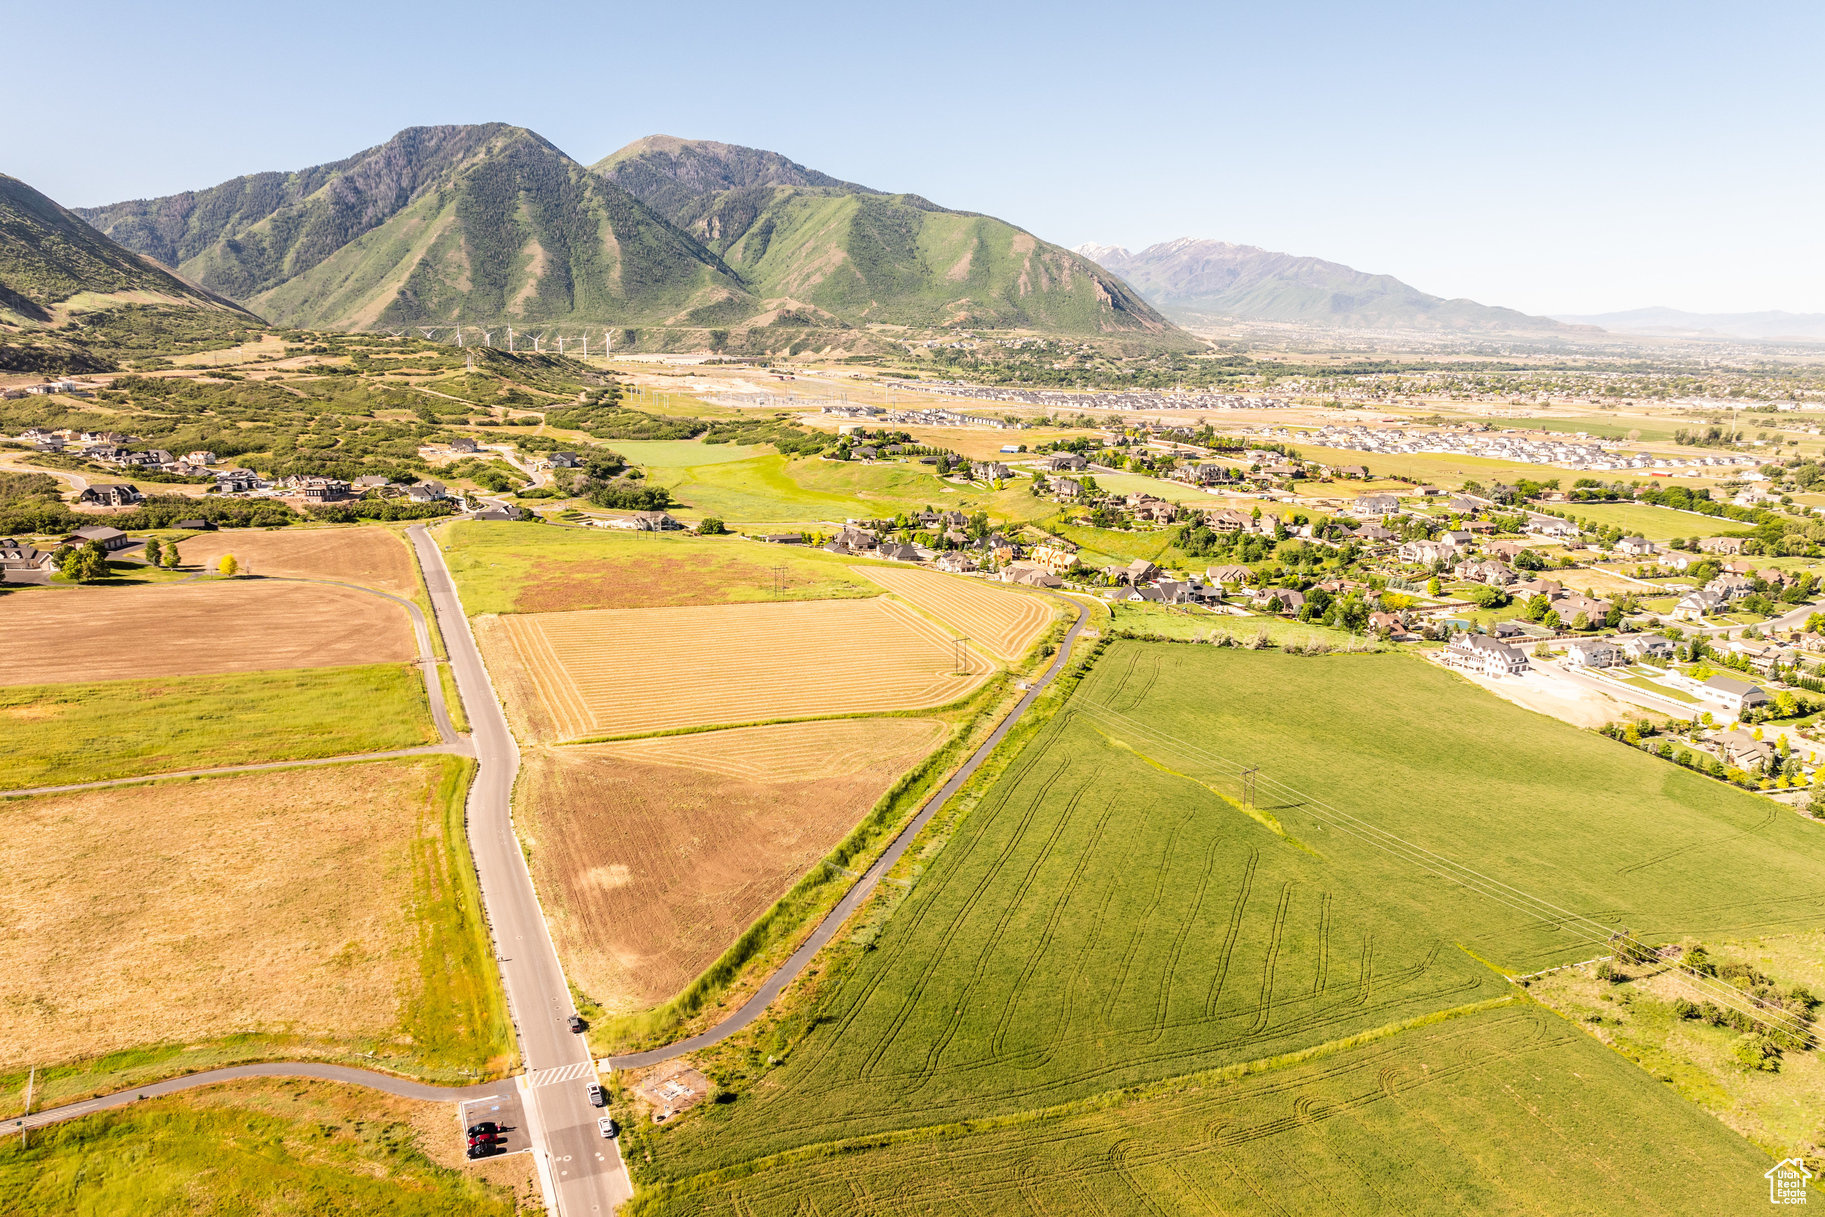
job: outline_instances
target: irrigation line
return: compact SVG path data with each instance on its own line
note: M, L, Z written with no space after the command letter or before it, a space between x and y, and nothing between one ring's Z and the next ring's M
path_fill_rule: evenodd
M1402 860L1549 925L1570 929L1578 922L1588 927L1577 940L1612 947L1618 938L1645 957L1654 952L1624 931L1553 903L1398 836L1393 833L1275 779L1257 774L1255 781L1303 804L1306 810L1322 823L1372 844ZM1670 966L1696 988L1743 1014L1813 1045L1819 1041L1807 1023L1751 994L1674 962ZM1245 767L1204 747L1138 721L1103 703L1085 699L1077 704L1087 712L1129 732L1178 747L1233 777ZM1730 1004L1734 1001L1748 1001L1756 1009L1745 1010ZM1313 811L1313 807L1324 808L1335 820Z

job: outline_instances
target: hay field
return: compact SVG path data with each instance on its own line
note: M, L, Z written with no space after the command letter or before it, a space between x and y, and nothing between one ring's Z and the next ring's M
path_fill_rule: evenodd
M683 727L753 723L817 716L835 716L936 707L957 700L987 680L993 669L981 659L965 656L969 671L955 673L951 637L904 607L883 597L872 599L515 615L501 619L522 667L529 673L560 738L645 734Z
M0 1074L21 1084L27 1066L38 1065L41 1097L84 1090L83 1076L46 1078L45 1066L74 1063L102 1074L137 1066L158 1074L158 1060L100 1062L93 1058L127 1050L204 1045L231 1036L282 1036L288 1053L320 1056L348 1049L374 1049L381 1064L410 1072L442 1066L480 1066L498 1049L499 1026L488 1027L493 975L476 935L479 919L461 835L465 763L436 758L257 773L15 800L0 805L0 864L11 877L0 897ZM271 1050L249 1041L226 1055L258 1058ZM207 1063L226 1063L221 1049Z
M401 535L382 527L360 526L269 530L239 530L202 533L182 541L179 548L182 562L213 567L223 554L233 553L243 572L257 575L331 579L365 585L409 599L417 594L419 586L415 563Z
M784 586L777 599L802 600L874 595L873 587L849 569L844 558L813 548L764 544L733 536L715 537L559 528L535 524L454 522L437 533L466 610L469 614L556 612L595 608L638 608L775 600L775 568L780 568Z
M8 641L9 661L0 672L0 684L42 684L296 668L336 667L416 659L417 648L405 609L351 588L238 580L109 588L42 589L0 598L0 637Z
M646 1184L625 1211L631 1217L795 1217L807 1213L903 1212L942 1217L1029 1217L1033 1214L1332 1214L1340 1217L1498 1215L1505 1217L1610 1213L1701 1214L1748 1213L1767 1203L1767 1155L1565 1021L1537 1008L1509 1006L1393 1035L1373 1044L1245 1077L1194 1078L1166 1090L980 1128L938 1125L884 1142L825 1148L804 1158L771 1161L727 1178Z
M666 1133L646 1181L686 1180L782 1154L774 1176L785 1195L803 1201L816 1178L808 1165L838 1144L979 1120L1042 1128L1059 1106L1097 1107L1128 1087L1179 1089L1178 1079L1333 1051L1341 1069L1367 1037L1512 1000L1502 969L1520 974L1601 954L1609 926L1626 925L1648 943L1825 928L1825 826L1621 744L1514 707L1407 654L1312 656L1118 640L941 841L928 839L910 892L883 891L780 1027L753 1036L752 1050L786 1056L728 1102ZM1536 1135L1582 1144L1586 1118L1547 1094L1538 1124L1517 1097L1501 1103L1505 1145ZM1432 1160L1456 1111L1416 1095L1378 1136ZM1100 1154L1164 1163L1181 1142L1117 1122L1090 1136ZM1267 1074L1296 1117L1318 1119L1342 1098L1317 1080ZM1591 1191L1603 1164L1579 1175L1579 1195L1536 1194L1562 1211L1612 1211L1613 1195ZM1240 1151L1249 1122L1217 1109L1197 1122L1202 1138ZM1312 1172L1349 1178L1351 1157L1319 1135ZM1642 1162L1615 1185L1648 1197L1661 1173ZM1260 766L1259 805L1240 806L1239 764ZM989 1176L966 1152L952 1176L964 1195ZM1680 1102L1670 1089L1630 1084L1646 1106ZM1178 1211L1150 1185L1156 1208L1136 1200L1111 1211ZM1420 1063L1391 1060L1393 1089ZM746 1070L738 1047L710 1067ZM1483 1211L1474 1194L1454 1211ZM1611 1103L1608 1090L1575 1105Z
M669 1000L711 965L755 920L853 829L904 771L944 742L948 728L930 719L879 719L794 724L566 748L529 757L522 804L533 831L532 869L562 957L572 981L613 1014L631 1013Z
M1003 660L1019 659L1045 633L1057 610L1047 601L1031 595L1010 591L982 581L915 567L860 566L853 569L940 620Z

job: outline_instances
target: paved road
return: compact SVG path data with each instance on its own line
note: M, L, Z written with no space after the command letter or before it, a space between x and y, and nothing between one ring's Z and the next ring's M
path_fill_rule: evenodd
M413 1100L458 1101L511 1093L516 1088L513 1078L460 1088L435 1086L372 1071L324 1063L300 1062L280 1062L227 1067L173 1078L55 1108L49 1108L18 1119L6 1121L2 1132L26 1131L62 1121L128 1105L133 1102L240 1079L255 1078L310 1078L355 1084Z
M1071 647L1088 620L1084 606L1072 602L1078 615L1059 647L1056 658L997 727L939 791L933 795L787 961L734 1013L710 1029L664 1047L608 1058L610 1068L641 1068L716 1044L752 1024L829 941L890 870L939 809L950 800L1062 670L1069 659Z
M588 1104L585 1087L593 1077L593 1063L585 1037L570 1033L565 1022L575 1011L564 973L549 935L511 819L511 795L520 757L435 539L420 525L407 530L416 550L460 692L469 714L478 769L468 804L468 835L531 1090L528 1101L536 1158L548 1167L553 1197L561 1217L611 1213L632 1195L616 1142L601 1138L595 1122L601 1112Z

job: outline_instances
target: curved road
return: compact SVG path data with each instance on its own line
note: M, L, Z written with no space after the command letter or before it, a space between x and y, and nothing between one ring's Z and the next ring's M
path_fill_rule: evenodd
M28 1131L54 1123L128 1105L140 1099L149 1099L238 1079L257 1078L308 1078L355 1084L408 1099L438 1101L459 1101L509 1095L514 1091L515 1081L511 1078L465 1087L440 1087L369 1070L324 1063L300 1062L277 1062L226 1067L168 1079L58 1107L5 1122L4 1132Z
M607 1067L618 1069L649 1066L715 1044L752 1024L839 930L937 813L958 791L1068 663L1072 646L1088 620L1083 605L1072 602L1078 616L1067 632L1052 663L970 757L924 805L787 961L734 1013L710 1029L664 1047L608 1058Z

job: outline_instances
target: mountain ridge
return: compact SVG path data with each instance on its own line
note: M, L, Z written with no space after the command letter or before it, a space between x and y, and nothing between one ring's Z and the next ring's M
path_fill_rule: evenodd
M1389 275L1371 274L1328 260L1201 238L1184 237L1152 245L1136 253L1119 246L1084 243L1075 251L1120 276L1160 311L1185 320L1225 317L1347 328L1408 328L1529 332L1571 332L1563 322L1464 299L1447 299L1421 291Z
M1658 306L1589 315L1555 314L1556 319L1569 324L1595 325L1612 332L1667 336L1740 338L1751 341L1782 341L1825 342L1825 313L1794 313L1781 310L1765 310L1737 313L1698 313Z

